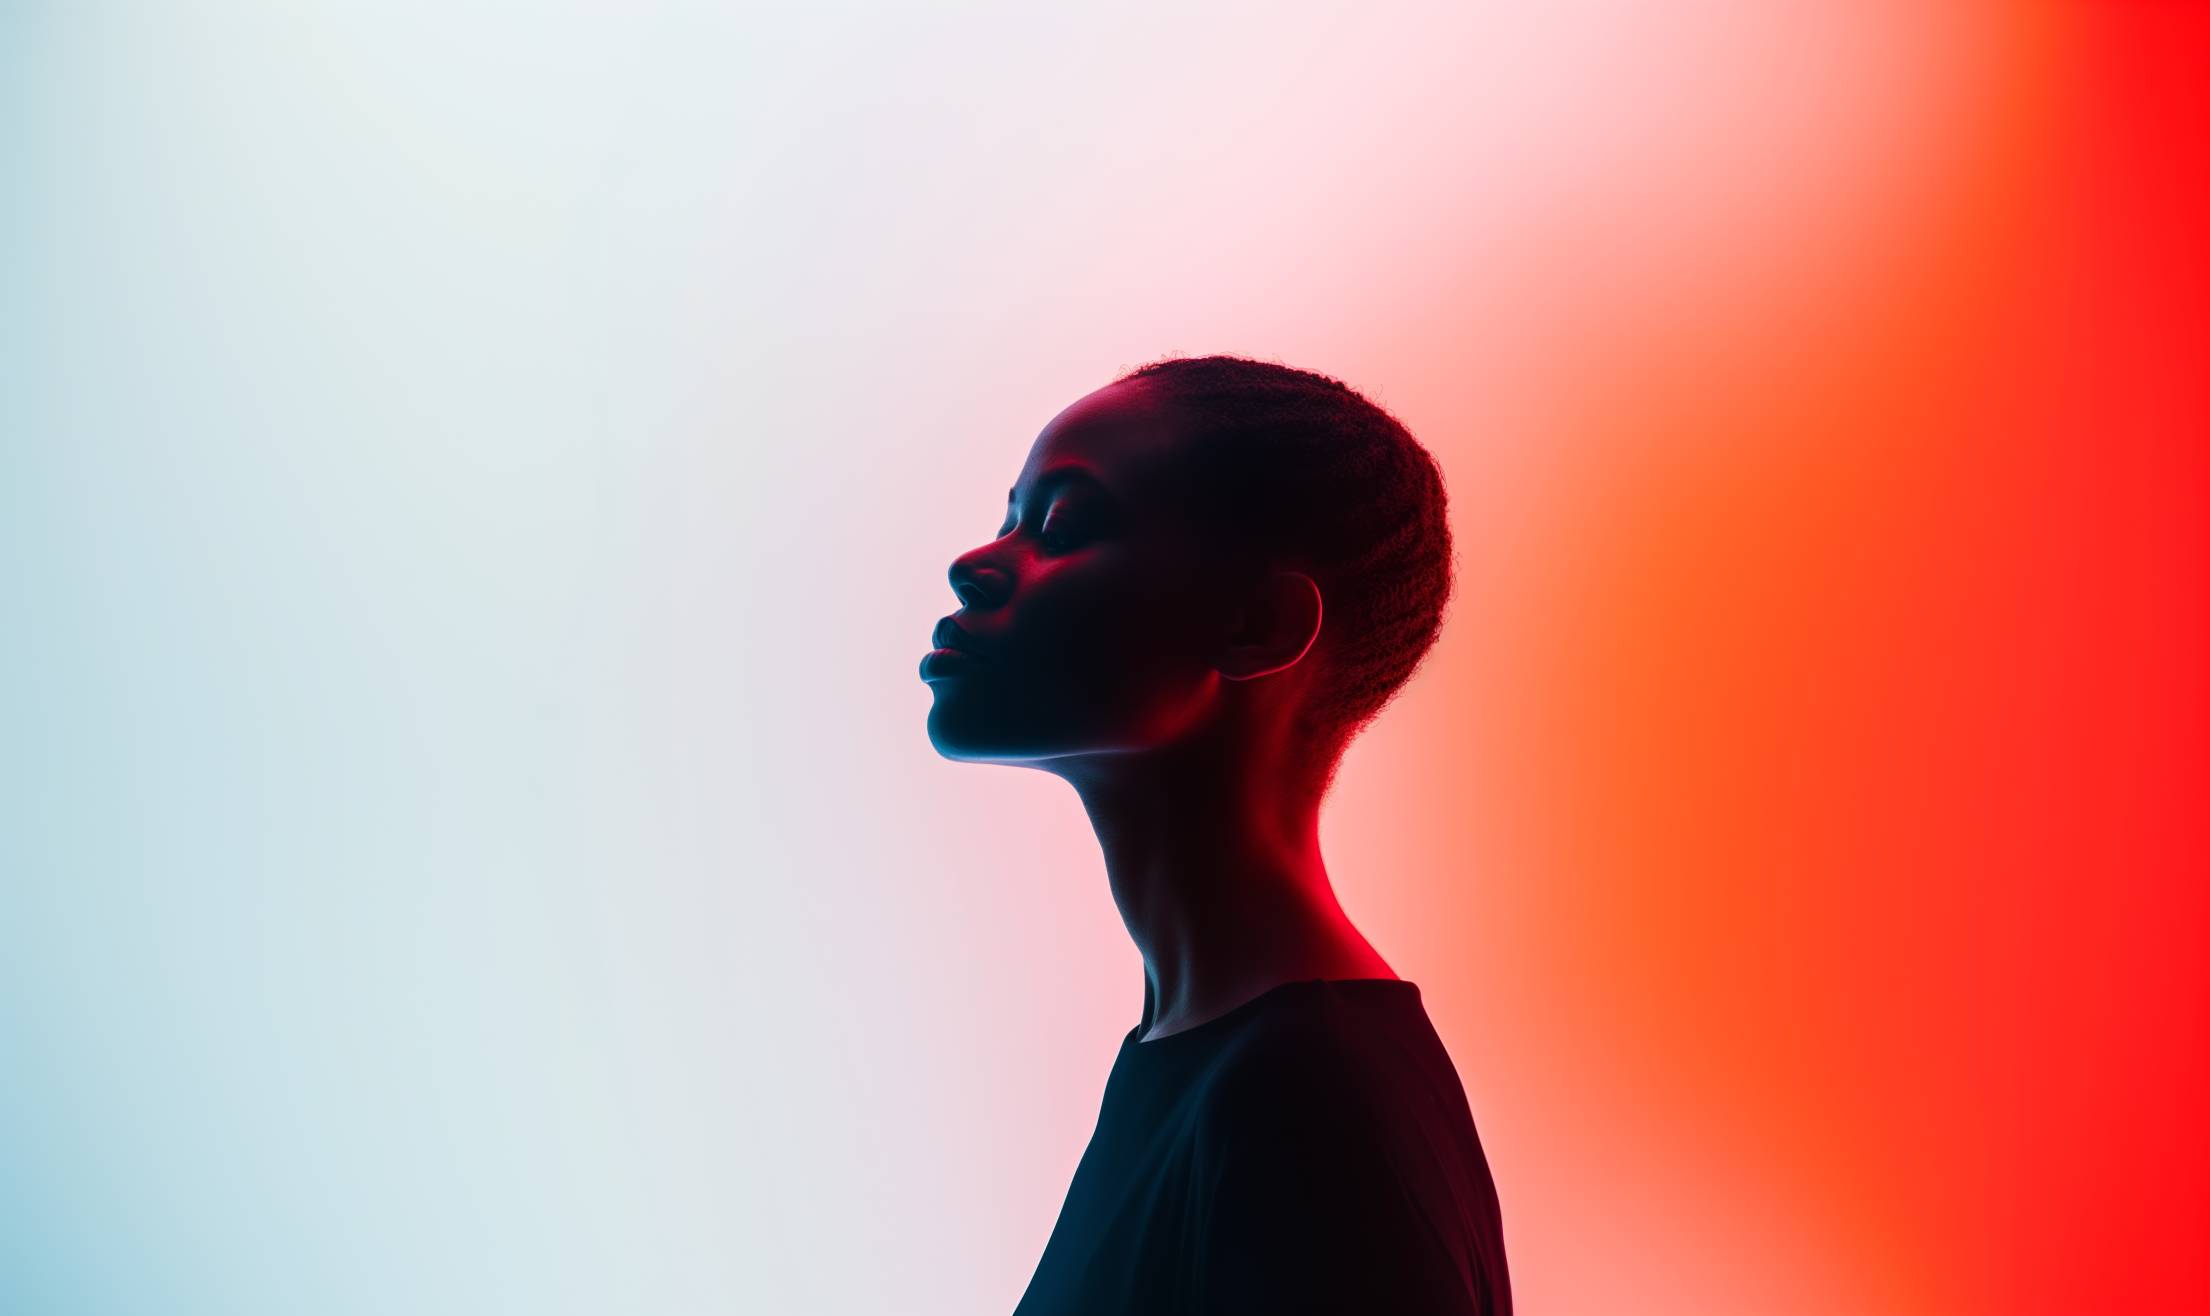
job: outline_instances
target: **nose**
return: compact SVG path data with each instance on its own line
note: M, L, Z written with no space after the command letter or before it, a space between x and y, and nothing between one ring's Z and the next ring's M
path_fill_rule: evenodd
M991 605L1004 590L1004 571L978 560L983 550L977 550L954 559L949 572L950 585L962 605L968 607L983 607Z

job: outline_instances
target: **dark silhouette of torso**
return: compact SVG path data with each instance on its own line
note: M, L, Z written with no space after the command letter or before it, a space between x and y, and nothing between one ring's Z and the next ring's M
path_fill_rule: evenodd
M1143 1043L1153 1010L1147 988L1144 1020L1125 1035L1107 1082L1099 1118L1036 1270L1014 1316L1170 1316L1177 1313L1387 1313L1408 1316L1508 1316L1511 1306L1497 1195L1459 1077L1409 980L1373 979L1288 981L1212 1020Z

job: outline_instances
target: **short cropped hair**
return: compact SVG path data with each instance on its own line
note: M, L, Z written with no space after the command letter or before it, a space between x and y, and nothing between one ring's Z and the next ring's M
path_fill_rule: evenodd
M1322 631L1311 655L1323 655L1323 667L1297 715L1314 787L1324 794L1347 744L1403 689L1438 637L1456 576L1445 486L1438 462L1395 417L1339 379L1275 363L1226 355L1163 358L1127 372L1114 382L1140 380L1193 425L1188 461L1197 532L1229 561L1300 569L1313 577L1322 591Z

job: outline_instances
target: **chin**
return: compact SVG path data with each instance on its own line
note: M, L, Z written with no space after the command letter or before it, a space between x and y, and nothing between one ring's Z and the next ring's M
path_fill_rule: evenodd
M1051 752L1035 744L1031 738L1007 734L1003 728L982 726L964 721L940 694L938 702L929 715L927 731L932 745L940 756L951 761L1016 765L1030 763L1051 756Z
M1003 756L1003 746L996 743L999 738L991 735L984 728L963 724L964 720L949 705L956 700L956 695L948 699L943 683L935 683L936 702L929 713L927 731L931 744L940 756L950 760L971 762L994 761Z

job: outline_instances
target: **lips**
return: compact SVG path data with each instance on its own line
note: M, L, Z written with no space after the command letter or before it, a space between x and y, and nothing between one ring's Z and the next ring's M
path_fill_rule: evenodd
M919 664L919 676L925 681L935 681L959 675L979 665L981 660L971 653L959 649L937 648L924 655Z
M931 681L954 676L981 664L984 660L972 637L948 616L939 620L932 634L933 649L922 658L919 671L922 680Z
M983 651L974 641L973 637L948 616L937 621L932 636L932 642L936 649L961 651L971 656L983 656Z

